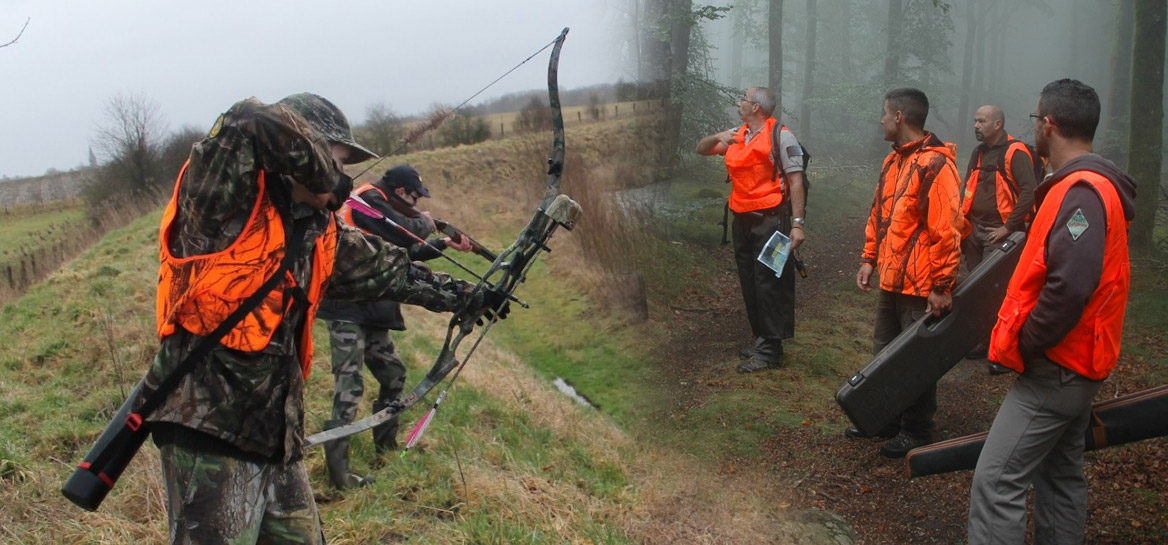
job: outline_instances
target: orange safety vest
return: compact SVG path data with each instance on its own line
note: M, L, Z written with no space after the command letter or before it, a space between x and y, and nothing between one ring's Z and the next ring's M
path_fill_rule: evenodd
M745 123L737 132L735 138L738 143L729 146L725 154L725 162L732 186L729 202L730 209L737 213L744 213L776 207L782 203L783 197L779 181L774 179L775 165L771 158L772 145L771 137L776 119L771 116L762 128L748 143L745 138L747 127Z
M368 234L374 234L369 231L358 226L353 220L352 213L352 209L346 199L338 213L341 218L349 225L359 229ZM377 191L385 201L389 201L389 198L383 190L373 184L365 184L353 192L354 195L360 195L369 190Z
M1018 183L1014 178L1009 166L1015 153L1021 151L1032 161L1033 159L1026 144L1020 141L1013 140L1004 152L1005 169L1006 175L1000 170L995 167L995 193L997 208L1003 223L1007 221L1014 209L1020 189ZM970 171L966 180L961 213L963 218L969 215L976 191L980 174L981 161L983 154L979 153L975 166ZM969 235L973 227L966 222L963 226L963 237ZM1010 137L1006 134L1006 139L1010 142Z
M1127 230L1130 223L1125 219L1121 201L1111 181L1103 175L1089 171L1077 171L1069 175L1052 188L1039 209L1017 267L1012 275L1005 298L991 336L990 358L1019 372L1024 371L1024 363L1019 347L1020 330L1037 302L1046 280L1045 245L1066 192L1080 179L1089 182L1102 198L1107 218L1103 268L1099 284L1089 299L1077 324L1055 347L1046 350L1045 357L1091 380L1100 380L1107 377L1118 359L1124 315L1130 281L1130 268L1127 239Z
M172 255L169 243L177 214L180 186L188 168L185 163L177 178L173 195L163 215L160 231L160 270L156 305L157 331L160 339L173 334L179 326L195 335L204 336L209 334L279 269L285 250L285 229L281 217L266 193L265 173L261 171L257 177L258 193L252 211L238 238L225 249L213 253L182 258ZM286 311L285 291L297 284L290 270L285 279L218 342L223 346L244 352L259 352L269 344ZM316 310L322 298L324 285L333 270L338 239L335 221L329 221L325 233L319 237L313 249L310 283L305 292L309 305L300 336L299 355L303 374L306 378L310 370L313 353L312 323ZM304 241L288 241L298 244Z

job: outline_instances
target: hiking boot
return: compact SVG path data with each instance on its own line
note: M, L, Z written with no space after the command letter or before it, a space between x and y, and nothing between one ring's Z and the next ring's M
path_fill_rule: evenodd
M889 439L898 435L900 431L900 427L899 423L894 421L889 423L872 435L866 434L856 427L849 427L844 432L844 436L849 439L876 438Z
M1000 375L1009 373L1013 370L997 362L993 362L991 361L988 367L990 375Z
M882 446L879 451L880 456L888 458L903 458L913 449L933 443L931 437L915 437L908 435L902 431Z
M762 338L756 338L752 343L742 348L738 352L738 356L743 359L748 359L755 355L760 345L764 342Z
M779 362L766 359L760 357L756 354L747 361L737 366L738 371L742 373L753 373L781 367Z
M349 455L350 439L347 437L327 442L322 446L325 454L326 469L330 482L336 489L341 490L373 484L372 476L360 476L350 472ZM324 429L331 429L345 423L337 420L330 420L325 423Z

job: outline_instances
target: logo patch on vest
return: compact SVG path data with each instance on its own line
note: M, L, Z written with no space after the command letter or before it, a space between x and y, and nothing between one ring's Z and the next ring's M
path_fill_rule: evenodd
M1075 241L1088 229L1089 225L1080 207L1075 212L1066 225L1073 240Z
M208 135L209 138L213 138L218 135L222 127L224 119L224 115L220 114L214 123Z

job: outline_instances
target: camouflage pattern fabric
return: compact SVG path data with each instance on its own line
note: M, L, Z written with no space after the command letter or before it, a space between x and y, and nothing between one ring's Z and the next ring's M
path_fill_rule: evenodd
M355 142L348 120L342 112L333 103L318 95L311 93L297 93L281 99L278 103L292 108L311 124L319 132L331 141L340 143L350 148L351 152L345 164L355 164L378 156L373 152Z
M171 544L191 545L200 544L295 544L318 545L325 542L317 509L303 463L296 462L289 465L257 463L194 452L174 445L166 445L161 448L161 463L166 486L170 539Z
M293 181L319 193L331 192L339 176L326 140L314 132L298 114L281 105L264 105L253 98L236 104L218 120L208 137L193 147L186 177L180 188L178 217L167 241L178 257L223 250L234 241L256 204L258 170L267 171L267 192L271 205L281 210L285 217L311 224L302 240L290 242L307 246L290 272L300 286L310 285L312 246L336 217L331 213L291 201ZM292 462L302 457L304 380L298 362L296 332L308 317L302 309L289 313L278 326L269 345L259 352L240 352L220 346L213 348L205 361L183 379L147 421L175 423L225 441L242 450L275 461ZM407 251L338 222L335 266L324 291L327 298L346 300L389 298L440 312L451 311L466 305L472 285L412 264ZM161 341L161 347L145 379L140 400L151 394L201 339L181 328ZM252 274L249 263L240 263L240 276ZM480 292L470 304L482 304Z
M378 396L373 409L386 406L400 395L404 387L406 368L395 348L388 330L346 321L329 321L328 325L330 337L335 391L331 419L326 427L330 428L350 424L355 418L364 389L362 369L362 363L367 366L379 384ZM396 418L374 429L375 442L379 451L390 451L396 448L395 437L398 425Z

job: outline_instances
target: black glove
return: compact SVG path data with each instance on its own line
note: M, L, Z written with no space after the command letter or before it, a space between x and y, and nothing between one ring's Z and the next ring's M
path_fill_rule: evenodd
M496 321L505 319L509 313L509 299L506 294L495 290L482 290L482 302L480 308L483 314L476 320L476 324L480 326L484 325L485 321Z

